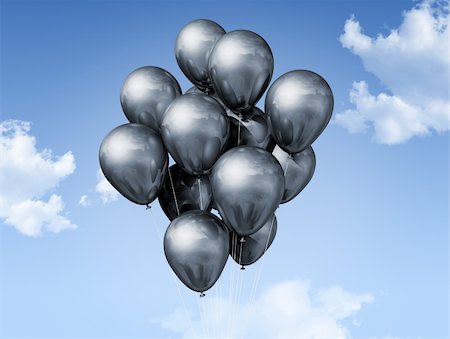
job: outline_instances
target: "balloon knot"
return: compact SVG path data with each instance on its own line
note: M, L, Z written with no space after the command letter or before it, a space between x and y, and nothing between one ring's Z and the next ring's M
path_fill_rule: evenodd
M244 264L243 266L242 264L240 269L242 270L245 270Z
M200 293L200 297L203 298L205 295L203 291Z
M151 208L150 204L146 204L146 210L151 209Z
M243 237L245 236L241 237L240 242L242 243L246 242L245 238Z

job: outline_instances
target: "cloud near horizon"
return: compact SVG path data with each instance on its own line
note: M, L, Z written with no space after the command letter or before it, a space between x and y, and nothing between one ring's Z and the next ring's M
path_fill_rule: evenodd
M383 144L396 144L403 143L416 136L425 136L432 132L443 133L450 129L450 109L449 86L450 71L449 32L449 1L424 1L403 14L403 20L399 27L390 31L387 36L379 35L375 38L364 34L361 24L353 16L346 21L343 34L339 38L341 45L360 57L365 69L375 75L387 89L387 93L372 94L366 81L354 81L350 93L350 101L355 107L336 114L334 123L345 128L351 133L361 133L373 128L375 142Z
M344 320L354 318L364 305L373 302L374 296L368 293L351 293L338 286L321 289L312 289L309 281L297 279L278 283L270 287L251 303L245 304L237 304L232 298L206 297L200 302L204 302L202 316L187 315L183 309L178 309L167 316L153 321L168 331L177 334L182 338L209 338L213 337L222 338L324 338L343 339L351 337L349 325L344 324Z
M54 157L50 149L36 150L36 138L29 134L32 123L18 120L0 121L0 218L24 235L35 237L43 234L43 232L58 233L67 229L73 229L77 227L64 214L64 204L61 195L53 194L45 201L44 196L58 187L59 183L74 172L76 166L74 156L70 151L61 156Z

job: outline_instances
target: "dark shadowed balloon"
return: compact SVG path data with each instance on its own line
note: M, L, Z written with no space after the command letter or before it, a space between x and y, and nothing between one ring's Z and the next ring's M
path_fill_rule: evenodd
M175 54L177 62L180 68L189 80L196 86L204 92L211 92L212 88L208 68L208 62L210 54L217 40L225 34L225 30L219 25L211 20L199 19L191 22L182 28L177 37L175 47Z
M262 227L278 207L283 196L285 183L282 168L276 159L269 153L263 149L252 146L241 146L232 149L223 154L218 160L211 171L210 178L214 201L225 223L240 235L246 236L252 234Z
M333 109L333 94L327 82L320 76L314 72L303 70L295 70L287 73L278 78L269 88L265 101L265 111L268 118L269 127L273 138L280 147L285 151L289 153L297 153L303 150L313 143L322 132L327 125L331 117Z
M174 77L168 72L160 68L151 66L145 66L137 69L129 74L122 88L120 98L123 111L130 122L143 124L159 132L160 121L164 112L168 106L181 92L180 86Z
M157 196L162 185L167 171L168 161L167 153L159 135L151 129L143 125L137 124L126 124L118 127L111 131L104 139L100 147L99 155L100 165L103 172L108 181L125 197L135 203L145 205L153 201Z
M274 213L273 215L259 230L252 234L245 237L245 242L240 242L241 236L234 232L230 233L230 254L235 262L244 266L251 265L263 256L272 243L276 234L277 228L277 221Z
M264 114L260 109L253 107L251 110L252 115L248 118L241 118L232 112L231 111L227 112L229 117L230 125L230 134L228 144L226 150L230 149L234 147L246 145L259 147L262 148L266 148L270 140L270 136L266 118Z
M169 264L175 273L184 284L189 288L198 292L203 292L212 287L219 277L224 267L228 257L229 249L229 233L226 227L219 218L210 213L202 211L190 211L181 215L172 221L166 231L164 238L164 251Z
M299 194L306 186L310 181L314 173L316 162L315 155L311 145L301 152L290 155L282 150L279 146L276 145L272 153L282 166L285 177L285 189L282 202L280 203L285 203L291 200Z
M199 176L207 173L213 165L222 152L228 140L229 128L229 123L224 109L216 100L204 94L196 93L190 93L177 97L169 106L164 114L161 126L161 135L165 145L175 161L189 174Z
M269 46L264 39L254 32L243 30L237 30L227 33L218 40L209 58L209 71L214 90L221 99L225 105L234 111L244 111L255 105L258 100L259 100L269 84L273 73L273 56Z
M172 220L182 213L192 210L199 210L210 211L213 204L211 187L210 185L208 176L203 176L199 178L193 177L185 172L176 164L169 168L168 173L166 177L162 188L159 194L158 199L162 209L168 218Z

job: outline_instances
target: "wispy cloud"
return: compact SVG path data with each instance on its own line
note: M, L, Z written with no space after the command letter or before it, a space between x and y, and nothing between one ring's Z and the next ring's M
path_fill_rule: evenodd
M89 206L91 203L89 197L86 195L82 195L79 200L78 204L85 207L85 206Z
M347 20L344 27L344 32L340 37L341 45L360 57L366 70L374 74L388 89L389 93L372 94L366 81L355 81L350 92L350 101L355 107L336 114L334 123L343 126L351 133L365 132L373 127L375 141L384 144L396 144L405 142L415 136L429 135L431 131L444 132L450 130L450 113L449 82L450 74L449 29L449 1L424 1L403 14L403 20L399 27L390 31L387 36L379 35L375 38L364 34L361 24L353 17Z
M58 233L67 229L73 229L77 227L64 214L64 204L60 195L52 194L47 201L42 200L45 195L56 188L62 180L74 172L75 168L75 160L72 153L68 152L61 156L54 157L50 149L36 150L36 138L29 134L31 127L29 122L14 120L0 121L0 216L6 223L16 228L20 233L30 236L38 236L45 232Z
M364 305L373 302L374 298L370 293L351 293L338 286L321 289L313 289L308 281L302 280L293 280L276 284L268 289L252 303L242 305L234 303L231 298L216 298L207 296L204 300L202 318L192 316L188 317L182 309L178 309L167 316L153 321L170 332L179 334L183 338L239 338L330 338L337 339L350 337L350 328L342 322L346 318L354 318Z
M97 174L97 183L95 189L95 191L99 194L103 204L106 204L114 201L118 199L119 194L117 191L108 181L101 170L102 169L98 169Z

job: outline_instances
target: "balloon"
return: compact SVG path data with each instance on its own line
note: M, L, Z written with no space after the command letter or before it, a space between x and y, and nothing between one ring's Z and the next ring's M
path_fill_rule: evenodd
M228 257L229 249L229 234L227 229L220 219L210 213L202 211L190 211L181 215L172 221L166 231L164 238L164 247L165 255L170 266L181 281L189 288L195 291L202 293L212 287L219 277L224 267Z
M175 52L177 62L180 68L189 80L200 89L204 92L209 92L213 91L208 69L208 62L210 54L217 40L225 34L225 30L219 25L211 20L199 19L191 22L182 28L176 39Z
M196 93L188 93L175 99L167 109L163 117L161 128L161 134L165 145L175 161L190 175L199 176L207 173L213 165L222 152L228 140L229 126L227 116L222 106L214 99L204 94Z
M227 33L218 40L209 58L209 71L214 90L225 104L229 108L234 111L244 111L255 105L266 89L272 77L274 64L271 50L265 40L254 32L243 30L237 30Z
M314 152L311 145L301 152L290 155L282 150L279 146L276 146L272 153L282 166L285 177L285 191L281 203L285 203L291 200L299 194L307 185L313 176L316 164L316 160Z
M143 124L153 129L158 132L162 115L168 106L175 98L181 94L181 90L179 85L175 78L168 72L160 68L151 66L145 66L137 69L129 74L122 88L120 98L123 111L130 122Z
M145 205L150 203L156 198L164 180L167 171L168 161L168 156L159 135L151 129L143 125L137 124L124 124L112 130L104 139L101 144L99 154L100 166L105 176L115 189L128 199L135 203Z
M230 135L227 147L229 149L238 146L246 145L259 147L262 148L266 148L269 142L270 136L266 118L264 114L260 109L253 107L251 117L246 119L242 117L241 118L230 111L228 112L230 124Z
M291 154L300 152L313 143L322 132L328 123L331 117L333 108L333 95L329 86L325 80L317 74L310 71L302 70L295 70L287 73L278 78L271 86L268 91L265 101L265 108L271 133L277 144L285 151Z
M245 236L252 234L262 227L274 212L280 203L283 196L285 183L282 168L276 159L269 153L263 149L252 146L240 146L227 151L218 159L211 172L210 179L214 201L225 223L240 235Z
M191 176L185 172L176 164L169 168L168 174L165 179L163 186L159 194L158 198L162 209L168 218L172 220L179 215L187 211L194 210L199 210L210 211L213 204L211 187L207 176L203 176L199 178Z
M243 266L251 265L255 262L265 253L272 243L276 234L277 228L277 221L274 213L261 228L253 234L246 236L244 242L240 242L241 236L234 232L230 234L231 242L230 254L234 260L234 261Z

